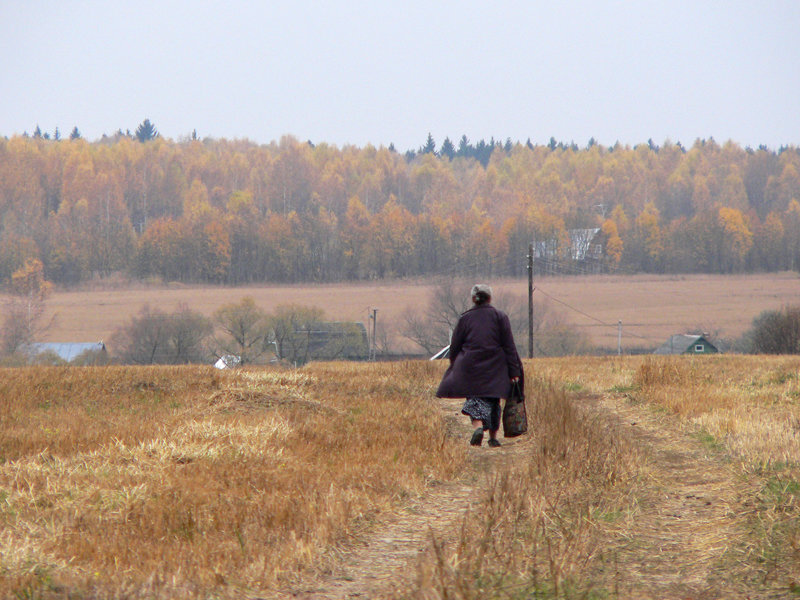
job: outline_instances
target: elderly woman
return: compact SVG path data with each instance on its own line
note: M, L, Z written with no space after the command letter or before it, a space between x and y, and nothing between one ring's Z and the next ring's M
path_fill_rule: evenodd
M481 446L486 429L489 433L488 446L497 447L501 445L497 438L500 421L500 399L508 397L513 382L518 382L523 376L522 365L518 355L507 315L491 306L492 290L487 284L476 284L471 291L473 307L461 315L452 335L449 356L450 364L437 390L437 397L454 398L466 397L461 413L470 417L474 428L470 441L472 446Z

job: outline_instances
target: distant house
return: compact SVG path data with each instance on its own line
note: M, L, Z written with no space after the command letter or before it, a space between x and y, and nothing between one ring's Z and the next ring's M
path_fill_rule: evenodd
M300 338L308 344L307 353L310 359L317 360L367 360L369 356L369 346L366 328L362 322L319 322L314 325L312 329L295 331L295 337Z
M241 357L234 355L228 354L222 356L215 362L214 367L218 369L232 369L238 367L241 363Z
M558 273L578 269L582 272L592 272L600 269L604 255L604 246L603 235L600 228L586 228L584 229L571 229L567 231L567 238L564 240L554 237L544 240L535 241L533 245L533 256L535 264L545 272Z
M22 350L33 360L44 354L49 354L55 356L62 361L68 363L78 362L83 365L108 364L108 355L105 343L101 342L87 342L83 343L63 342L31 343Z
M568 231L570 242L570 255L571 259L578 262L591 261L597 261L603 258L603 245L600 239L600 228L591 228L589 229L572 229Z
M655 350L654 354L669 355L692 354L710 354L719 353L718 349L715 345L708 341L704 335L690 334L677 334L672 336L661 346Z

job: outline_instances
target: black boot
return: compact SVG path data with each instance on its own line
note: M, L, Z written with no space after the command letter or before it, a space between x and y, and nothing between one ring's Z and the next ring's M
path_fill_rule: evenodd
M473 433L470 440L470 445L475 446L481 446L483 439L483 427L481 426L476 428Z

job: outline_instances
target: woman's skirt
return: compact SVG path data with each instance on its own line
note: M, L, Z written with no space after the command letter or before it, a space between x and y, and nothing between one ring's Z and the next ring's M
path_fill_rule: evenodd
M500 402L499 398L467 397L462 409L462 413L470 417L474 420L478 420L482 421L484 430L494 431L499 429L501 415Z

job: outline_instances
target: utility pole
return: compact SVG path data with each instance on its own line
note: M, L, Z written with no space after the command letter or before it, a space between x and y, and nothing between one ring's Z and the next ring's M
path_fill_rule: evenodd
M528 358L533 358L533 252L534 246L532 242L529 244L528 263L527 267L528 269Z
M621 355L621 350L622 328L622 320L618 320L618 355Z
M369 360L373 361L376 360L377 351L376 346L377 315L378 309L376 308L372 308L372 314L368 316L372 321L372 336L371 343L370 356Z

